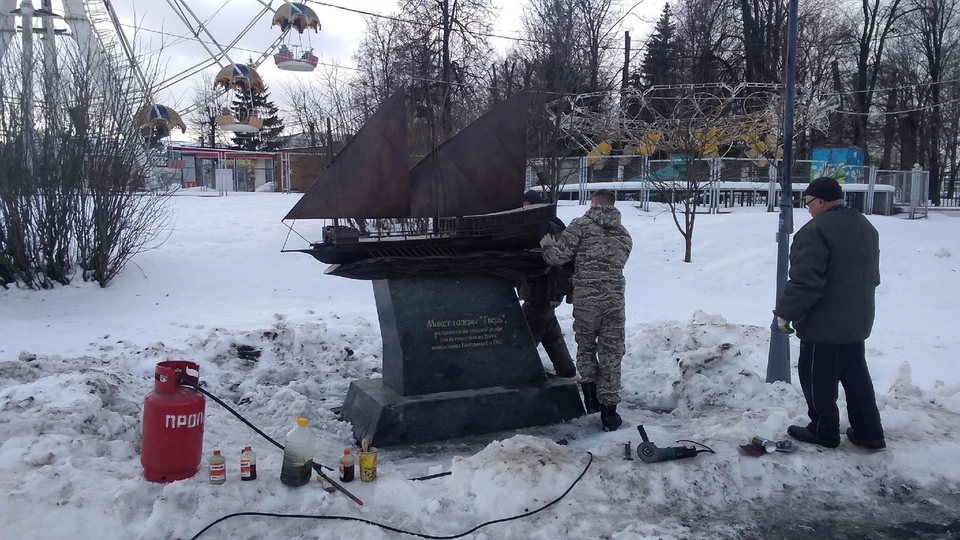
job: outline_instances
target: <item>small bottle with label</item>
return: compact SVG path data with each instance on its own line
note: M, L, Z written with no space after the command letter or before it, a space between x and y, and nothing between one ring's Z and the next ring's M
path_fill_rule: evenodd
M209 471L210 483L214 485L220 485L225 483L226 479L226 472L225 459L221 454L220 450L214 450L213 455L209 462Z
M350 449L345 449L343 455L339 460L339 475L342 482L350 482L354 479L355 473L355 458L351 453Z
M240 476L242 481L251 481L256 479L256 456L249 445L244 447L240 457Z

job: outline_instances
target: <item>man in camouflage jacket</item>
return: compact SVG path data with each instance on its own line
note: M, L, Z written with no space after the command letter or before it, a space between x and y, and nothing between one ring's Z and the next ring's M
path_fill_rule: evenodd
M604 431L616 430L623 422L616 409L620 401L621 363L625 350L625 281L623 270L632 249L632 238L621 223L621 215L614 205L615 197L609 190L598 190L591 201L591 207L583 217L573 220L556 241L548 234L541 242L545 261L555 267L574 261L573 288L573 327L577 344L577 368L581 376L581 386L588 415L600 411Z

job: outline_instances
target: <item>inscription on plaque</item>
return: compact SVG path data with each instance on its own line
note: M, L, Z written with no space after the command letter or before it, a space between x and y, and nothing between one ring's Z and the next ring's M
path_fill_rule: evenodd
M505 314L495 316L482 316L475 318L453 319L440 320L436 319L429 319L426 323L426 327L432 332L433 340L431 351L440 351L497 346L504 344L503 338Z
M473 276L456 278L394 279L373 282L383 342L383 383L401 395L406 396L494 387L540 383L546 380L546 375L529 331L512 283L498 278Z

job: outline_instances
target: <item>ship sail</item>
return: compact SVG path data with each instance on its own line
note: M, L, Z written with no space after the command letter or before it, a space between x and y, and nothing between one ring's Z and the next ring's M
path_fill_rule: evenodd
M410 170L410 217L454 217L492 213L521 207L525 184L527 131L527 94L522 91L499 104L432 151Z
M336 156L315 182L283 219L378 218L406 217L408 213L410 196L410 172L408 162L407 105L405 88L401 88L360 128L355 136Z

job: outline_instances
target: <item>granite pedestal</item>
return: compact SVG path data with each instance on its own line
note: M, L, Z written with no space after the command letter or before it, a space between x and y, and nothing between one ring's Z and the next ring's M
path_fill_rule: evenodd
M370 439L373 446L420 443L504 430L552 424L576 418L585 413L576 383L546 376L511 282L494 276L455 277L395 278L373 282L383 343L383 378L351 382L340 417L352 423L355 440Z

